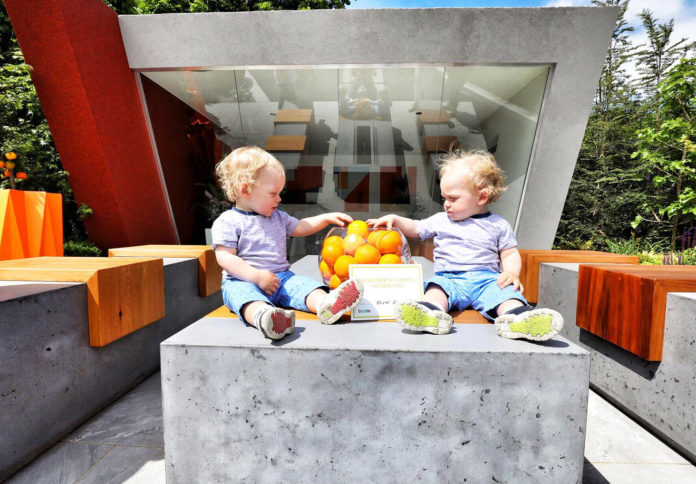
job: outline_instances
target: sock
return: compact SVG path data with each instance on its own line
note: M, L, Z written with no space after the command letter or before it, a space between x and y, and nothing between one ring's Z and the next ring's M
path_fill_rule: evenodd
M441 311L445 312L445 310L437 304L435 303L428 302L422 301L418 301L418 303L428 308L428 309Z
M516 307L504 313L505 314L510 314L517 315L522 313L525 312L533 310L534 308L528 305L524 305L522 306Z

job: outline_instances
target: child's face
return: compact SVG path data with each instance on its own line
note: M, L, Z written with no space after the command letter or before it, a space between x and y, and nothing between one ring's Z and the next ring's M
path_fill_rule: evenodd
M250 190L242 188L242 196L238 201L237 205L240 206L239 201L243 201L244 207L239 208L252 211L264 216L270 216L277 207L281 200L280 194L284 187L286 181L284 173L274 169L263 168L259 173L255 185Z
M486 190L475 190L469 187L467 170L460 168L454 168L445 172L440 182L441 194L444 199L444 208L448 216L454 221L459 221L480 213L484 213L487 209L488 194Z

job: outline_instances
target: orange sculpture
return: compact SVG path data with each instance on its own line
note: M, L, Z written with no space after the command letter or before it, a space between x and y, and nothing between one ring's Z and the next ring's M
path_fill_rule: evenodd
M55 193L15 190L0 190L0 260L17 259L42 256L63 256L62 195Z

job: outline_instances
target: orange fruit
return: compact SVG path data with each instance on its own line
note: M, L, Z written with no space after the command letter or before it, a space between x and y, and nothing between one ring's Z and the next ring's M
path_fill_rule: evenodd
M371 232L368 237L368 244L377 247L377 242L386 232L386 230L378 230Z
M401 236L397 231L391 230L386 232L383 236L378 239L377 243L377 247L381 254L400 254L402 249L402 241Z
M329 279L331 275L335 274L334 273L333 268L329 267L326 261L322 260L319 265L320 270L321 274L324 279Z
M336 275L332 275L329 281L329 285L330 289L334 289L339 286L342 282L340 278Z
M335 243L325 244L321 253L321 257L326 264L329 268L333 268L334 264L336 260L339 256L343 255L343 248L341 244Z
M354 255L357 248L365 244L365 239L357 233L350 233L344 237L343 242L343 250L345 254L350 255Z
M366 244L358 248L355 253L355 257L356 263L361 264L378 264L381 256L379 250L375 247L371 245Z
M341 245L341 248L343 245L343 241L342 237L336 235L328 237L325 241L324 240L323 246L325 246L329 244L337 244Z
M386 254L380 257L379 264L402 264L402 260L401 259L398 255L394 254Z
M334 266L335 275L336 275L342 280L346 280L349 275L349 266L356 263L356 259L349 255L340 255L336 260Z
M366 222L361 220L355 220L347 226L347 234L357 233L361 237L366 239L370 233L369 228Z

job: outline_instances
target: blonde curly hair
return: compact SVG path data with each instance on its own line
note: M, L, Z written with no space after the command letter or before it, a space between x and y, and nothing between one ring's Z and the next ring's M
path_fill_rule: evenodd
M248 146L235 149L215 166L215 172L221 187L229 201L234 202L239 198L242 186L246 182L251 189L255 184L259 173L262 169L267 168L277 170L284 174L284 167L276 158L266 151L256 146Z
M491 153L481 150L468 151L462 150L457 150L448 153L441 158L439 168L439 173L441 178L449 171L456 168L462 168L465 170L467 187L478 192L485 189L488 193L488 202L495 202L506 188L504 174Z

